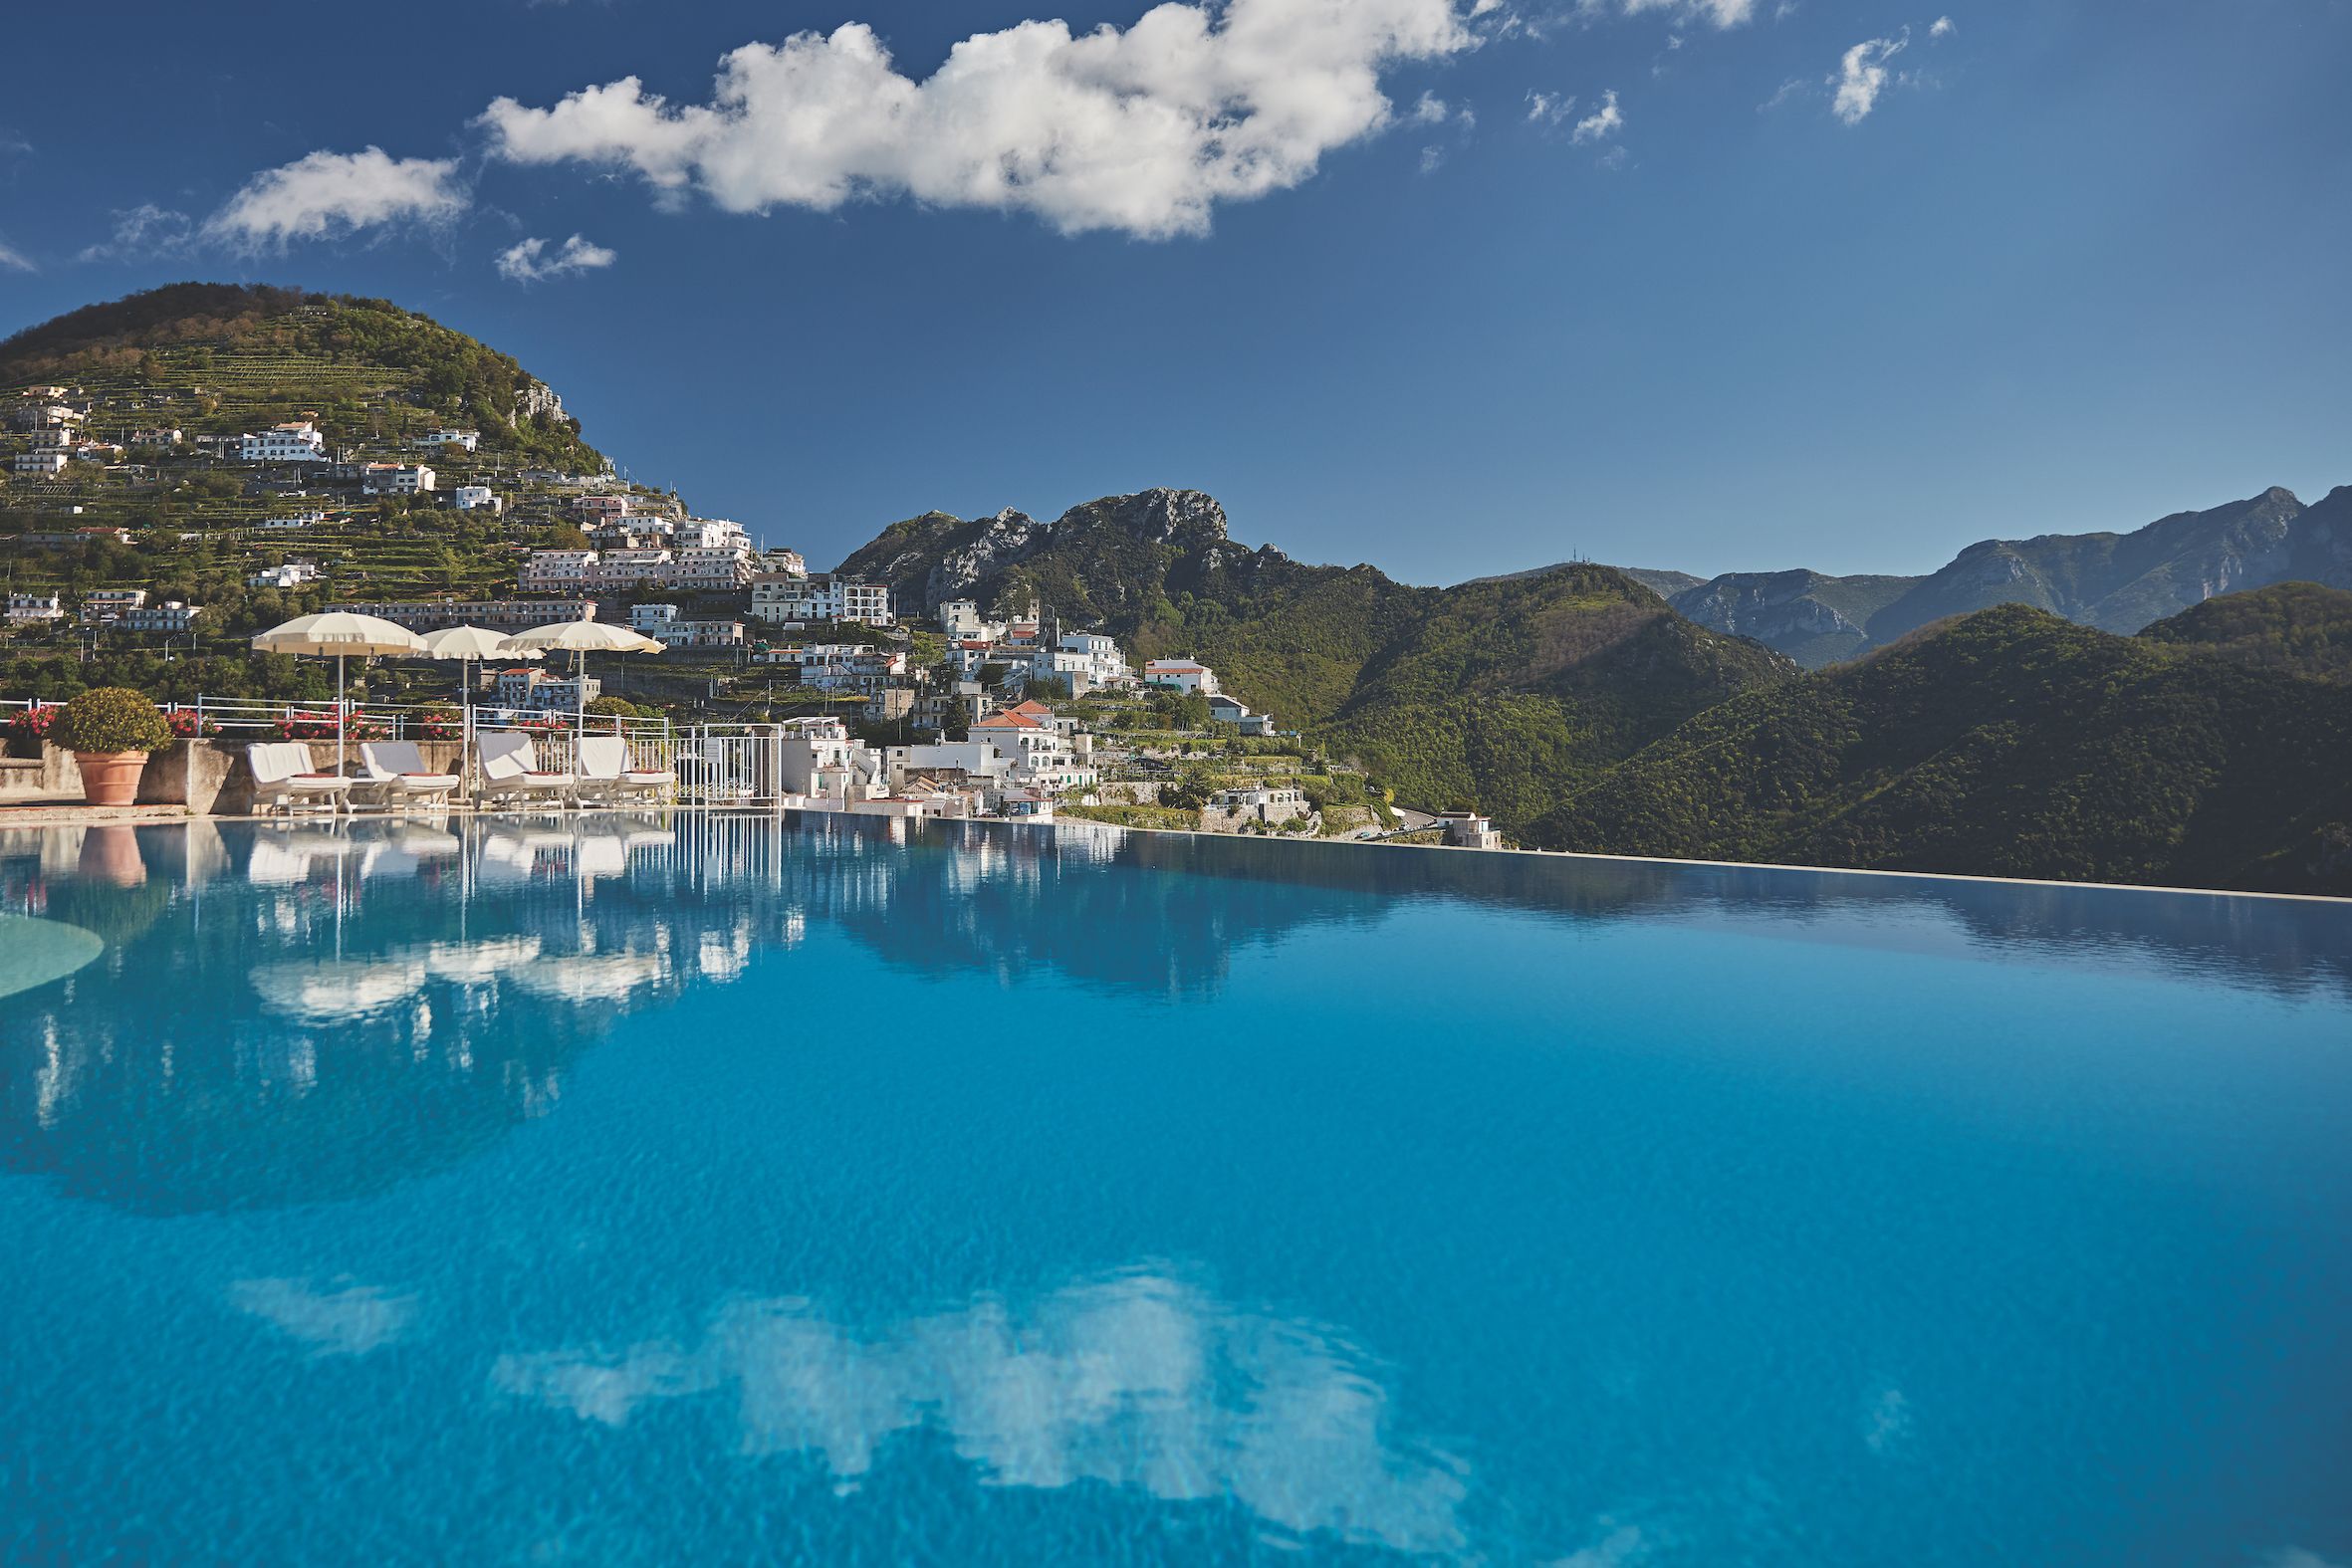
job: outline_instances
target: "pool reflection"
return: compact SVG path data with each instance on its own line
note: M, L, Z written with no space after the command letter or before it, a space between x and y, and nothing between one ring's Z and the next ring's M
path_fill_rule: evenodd
M0 911L90 933L106 951L75 973L26 987L0 1020L0 1162L55 1177L68 1192L156 1213L341 1201L448 1166L557 1104L581 1053L633 1015L703 985L737 985L823 927L917 975L987 974L1009 988L1047 981L1182 1005L1220 995L1238 962L1317 925L1375 929L1406 899L1481 903L1573 926L1630 921L1706 922L1801 941L1945 945L2065 964L2142 963L2238 987L2352 994L2352 911L2339 904L1316 845L982 823L907 824L822 816L600 813L582 816L279 827L236 824L0 831Z
M853 1485L875 1468L878 1451L897 1434L936 1431L984 1485L1053 1489L1089 1481L1137 1490L1165 1503L1230 1498L1248 1510L1262 1534L1294 1545L1312 1535L1422 1556L1461 1553L1467 1466L1453 1456L1395 1433L1389 1392L1373 1363L1333 1330L1232 1305L1161 1264L1069 1285L1024 1303L988 1296L954 1309L879 1328L842 1326L805 1300L735 1300L720 1306L698 1344L641 1341L618 1353L576 1347L502 1354L491 1375L499 1391L584 1421L618 1428L653 1404L705 1396L733 1408L732 1446L749 1455L808 1455L839 1485Z

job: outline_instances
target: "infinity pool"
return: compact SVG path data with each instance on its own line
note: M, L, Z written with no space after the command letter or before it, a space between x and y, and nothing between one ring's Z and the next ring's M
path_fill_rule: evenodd
M0 832L0 1558L12 1563L1474 1562L1574 1564L2344 1565L2352 1540L2352 906L961 824L913 830L824 818L612 816L437 826L113 828Z

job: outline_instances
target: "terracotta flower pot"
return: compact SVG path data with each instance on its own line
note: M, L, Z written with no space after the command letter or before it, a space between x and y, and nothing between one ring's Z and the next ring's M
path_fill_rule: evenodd
M84 784L86 804L110 806L128 805L135 802L140 778L148 756L143 750L110 754L76 753L76 761Z

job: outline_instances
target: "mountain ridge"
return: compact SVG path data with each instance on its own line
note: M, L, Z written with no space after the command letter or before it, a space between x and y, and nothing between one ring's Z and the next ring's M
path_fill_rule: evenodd
M1889 645L1921 625L2001 603L2027 603L2097 628L2128 635L2215 595L2294 579L2352 589L2352 487L2338 487L2309 508L2286 488L2273 486L2249 498L2163 517L2137 529L1981 540L1963 549L1943 566L1921 575L1834 575L1802 569L1728 572L1668 594L1678 611L1715 629L1753 636L1816 669Z

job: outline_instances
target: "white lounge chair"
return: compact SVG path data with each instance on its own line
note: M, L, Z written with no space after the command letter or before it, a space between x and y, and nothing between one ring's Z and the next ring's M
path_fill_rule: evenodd
M656 799L676 783L675 774L665 771L631 769L626 741L620 736L583 736L578 743L579 791L583 799L592 798L605 803L618 803L626 799Z
M403 807L415 801L444 804L460 781L456 775L436 773L425 768L418 746L410 741L365 743L359 748L365 777L355 784L354 795L363 793L370 802L390 807Z
M255 779L254 810L259 813L275 807L291 815L298 805L323 806L330 811L349 808L349 795L353 780L317 771L308 746L298 742L257 743L247 747L247 761Z
M485 803L523 798L564 803L576 786L572 775L540 771L535 747L529 735L515 731L487 731L480 734L477 745Z

